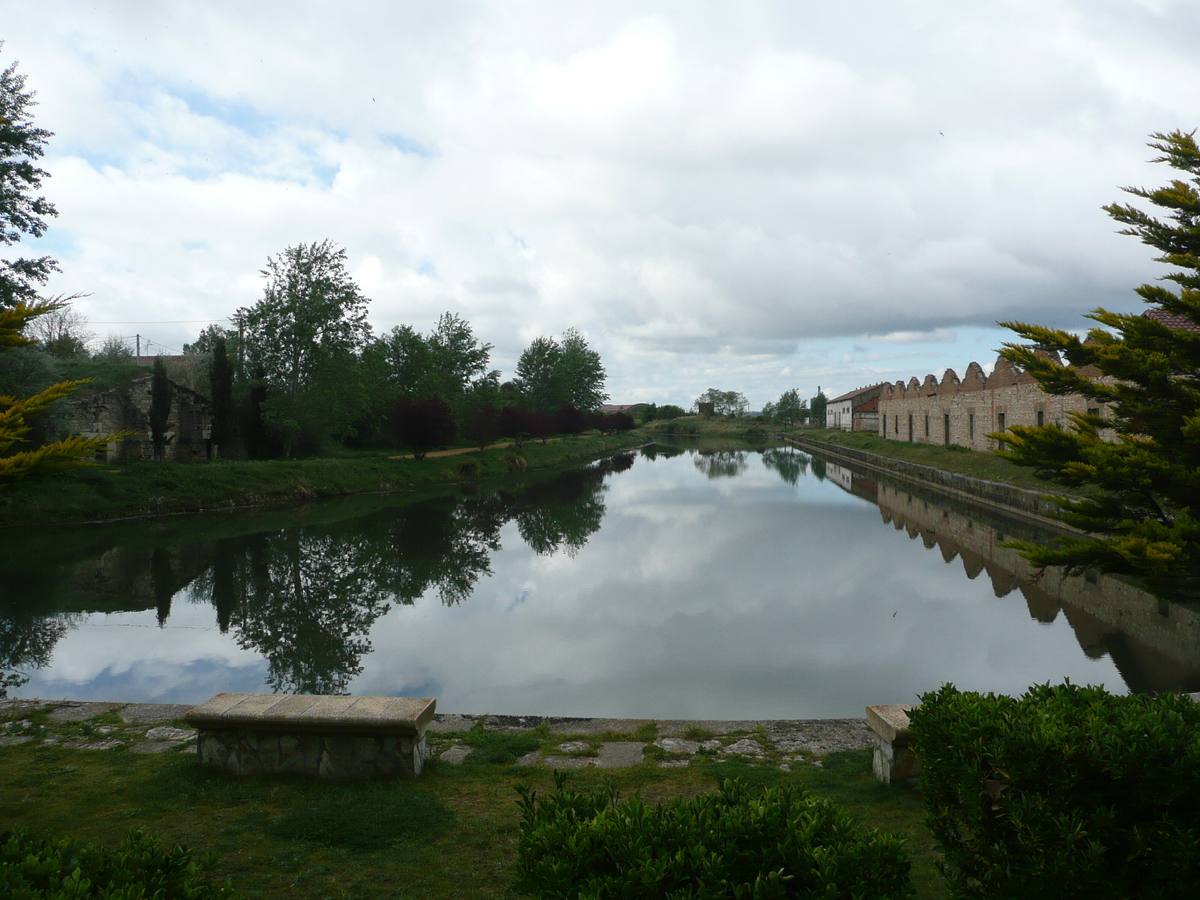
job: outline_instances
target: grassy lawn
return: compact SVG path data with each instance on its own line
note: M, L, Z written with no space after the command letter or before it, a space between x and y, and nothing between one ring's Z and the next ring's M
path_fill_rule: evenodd
M198 463L145 461L115 465L97 465L40 478L34 478L0 489L0 526L94 521L136 516L225 509L362 493L412 490L457 482L510 479L520 471L572 465L646 442L641 432L612 436L589 434L542 443L527 442L521 450L506 446L464 455L419 460L396 458L396 451L348 453L337 457L270 461L222 460ZM513 459L517 454L525 461L523 469L514 468Z
M553 786L551 772L544 768L516 768L510 762L524 745L506 747L494 746L458 767L432 763L418 780L332 784L292 778L232 778L200 769L194 756L177 752L142 756L122 750L92 751L58 749L32 744L0 749L0 821L113 846L129 828L140 825L166 841L184 843L213 856L217 879L228 878L235 889L250 896L349 897L514 897L513 885L518 822L515 785L522 782L547 791ZM720 762L716 757L697 758L688 768L662 769L654 758L626 770L581 770L573 775L582 784L603 780L653 801L707 791L728 776L768 785L791 780L839 802L865 822L908 837L919 897L944 897L917 792L912 788L879 786L871 777L868 750L826 756L822 767L801 765L786 773L771 763Z

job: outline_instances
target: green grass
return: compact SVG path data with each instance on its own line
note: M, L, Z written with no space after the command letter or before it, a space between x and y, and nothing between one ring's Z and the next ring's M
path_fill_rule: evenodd
M119 518L247 507L365 493L409 491L462 482L510 480L519 473L511 463L517 453L526 461L527 470L546 469L576 464L646 441L638 431L617 436L592 434L560 439L546 444L527 442L523 449L496 448L469 455L422 460L394 459L395 452L360 452L334 457L266 461L222 460L198 463L145 461L115 465L98 465L25 481L0 489L0 526L112 520ZM478 462L478 472L462 470L466 461Z
M514 786L523 782L544 792L552 788L552 774L546 769L518 769L500 762L452 767L432 763L420 779L341 784L290 778L232 778L198 768L194 755L139 755L121 751L73 751L30 744L0 749L0 827L19 826L113 846L137 824L168 842L181 842L215 857L214 875L247 896L346 897L511 897L519 816ZM924 824L920 796L914 787L882 787L871 777L869 750L828 755L822 767L798 763L790 773L765 765L697 757L688 768L660 769L653 759L626 770L584 770L571 774L581 784L611 782L624 795L639 793L650 802L711 791L723 777L738 777L759 784L798 783L841 804L865 823L904 835L914 859L914 879L921 899L947 896L935 867L935 850ZM453 742L470 742L469 734L438 737Z
M792 432L795 436L874 453L884 456L1044 493L1066 493L1065 489L1036 477L1031 469L1020 467L992 453L963 448L890 440L871 433L824 429L805 429Z

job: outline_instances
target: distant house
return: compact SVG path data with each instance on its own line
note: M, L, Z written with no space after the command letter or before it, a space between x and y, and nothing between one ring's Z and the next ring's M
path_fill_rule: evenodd
M137 376L125 384L109 389L80 395L71 399L67 429L70 434L91 437L122 432L133 433L112 442L96 453L99 460L153 459L153 442L149 424L152 375ZM210 402L196 391L169 380L171 403L164 443L164 458L179 460L205 460L215 455L216 449L211 440L212 412Z
M876 384L845 393L828 401L826 408L826 427L850 431L878 431L878 403L883 384Z
M635 403L633 404L605 404L601 406L601 412L606 414L621 413L626 413L635 417L638 412L648 407L648 403Z

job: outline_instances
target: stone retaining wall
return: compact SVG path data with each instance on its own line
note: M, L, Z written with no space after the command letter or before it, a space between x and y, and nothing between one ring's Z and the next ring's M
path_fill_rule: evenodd
M994 507L1006 512L1034 519L1040 524L1065 532L1072 530L1053 518L1058 509L1057 505L1037 492L1002 483L953 472L805 437L786 439L801 448L869 469L882 472L929 487L967 501Z
M307 733L282 734L237 729L233 730L205 730L199 735L198 750L200 763L236 775L280 773L312 776L329 779L419 775L429 752L424 735L358 735Z

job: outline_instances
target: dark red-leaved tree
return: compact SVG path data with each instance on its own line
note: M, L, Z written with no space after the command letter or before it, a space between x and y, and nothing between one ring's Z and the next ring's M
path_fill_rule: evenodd
M452 414L447 404L438 397L420 398L401 397L392 403L388 417L388 426L391 438L399 446L408 447L416 459L423 459L429 450L447 444L454 436L455 431Z

